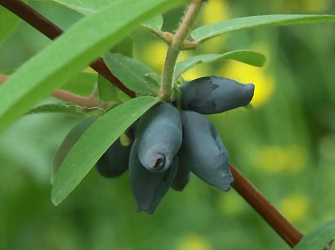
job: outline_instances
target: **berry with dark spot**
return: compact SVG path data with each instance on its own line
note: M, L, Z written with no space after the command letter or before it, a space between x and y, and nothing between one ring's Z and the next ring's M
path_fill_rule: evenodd
M225 191L228 191L234 180L230 170L229 159L228 153L222 142L220 137L212 123L204 116L198 113L191 111L181 111L181 116L183 127L183 142L178 154L181 166L184 166L208 184L213 185Z

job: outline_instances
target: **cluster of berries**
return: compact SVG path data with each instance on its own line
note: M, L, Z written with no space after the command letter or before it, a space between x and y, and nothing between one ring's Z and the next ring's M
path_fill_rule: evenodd
M181 97L181 111L172 104L168 103L160 103L148 110L135 125L129 128L126 133L129 143L122 143L121 138L114 142L96 164L97 172L106 177L117 177L129 169L130 186L137 205L137 211L145 211L150 214L154 212L156 208L170 187L178 191L182 191L188 182L192 172L208 184L213 185L225 191L229 190L234 180L230 170L228 153L217 131L213 125L203 114L209 114L220 113L249 104L254 94L254 84L242 84L230 79L219 77L202 77L184 84L180 87ZM55 158L55 168L59 167L67 153L80 136L96 118L88 118L72 130L62 144Z

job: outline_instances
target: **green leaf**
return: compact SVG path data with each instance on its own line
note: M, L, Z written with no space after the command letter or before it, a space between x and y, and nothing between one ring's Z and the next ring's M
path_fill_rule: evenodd
M109 51L112 53L119 53L126 56L131 57L133 56L133 38L130 36L127 37L121 41Z
M99 91L99 95L102 100L107 101L113 101L117 103L121 102L119 95L122 91L121 91L103 77L99 75L98 87ZM133 39L130 35L121 41L115 46L111 49L108 51L111 53L118 53L128 57L132 57L133 55Z
M240 50L236 51L232 51L227 53L221 54L207 54L194 56L177 63L176 68L176 77L179 77L180 75L196 65L200 63L208 63L223 59L231 59L242 62L248 64L261 67L265 64L266 59L265 55L260 53L248 50Z
M4 7L0 6L0 43L6 39L13 31L17 25L20 19L20 18L15 15Z
M153 82L146 79L145 75L157 75L156 78L160 78L157 74L145 65L139 62L132 58L127 57L117 53L106 53L104 60L107 66L112 73L128 88L138 94L143 95L157 95L159 88Z
M98 107L91 108L83 107L71 104L61 103L53 103L49 104L46 104L37 106L33 108L26 113L26 115L44 113L64 113L76 115L82 115L86 113L99 111L99 113L103 113L104 111L103 109L99 109Z
M163 25L163 19L162 15L159 15L147 21L142 24L145 28L147 28L155 33L157 32L161 32L161 29Z
M45 2L51 2L56 3L68 8L76 11L84 15L89 15L102 10L110 6L116 2L118 2L118 0L97 0L99 1L93 0L49 0Z
M81 112L77 109L81 107L74 105L62 103L54 103L52 104L48 104L40 105L36 107L33 108L26 113L27 115L31 114L46 113L65 113L78 115L82 115L82 112Z
M49 46L18 69L0 89L0 133L29 109L45 97L52 93L53 90L60 87L73 75L83 69L91 62L105 51L124 37L139 24L152 16L161 12L183 0L148 0L144 1L130 0L120 0L113 2L112 6L106 8L99 12L85 17L71 27L68 31L58 38Z
M117 103L120 102L118 95L118 90L115 85L114 85L106 79L101 75L99 75L98 80L98 87L99 97L104 101L108 102L112 102L112 101Z
M253 16L227 20L214 23L202 26L193 30L191 35L196 42L201 42L207 39L230 32L247 29L261 27L276 26L280 26L297 24L320 23L335 22L335 15L295 15L277 14L272 15Z
M161 76L156 73L149 73L145 75L144 74L144 78L148 81L151 83L150 84L155 86L155 88L160 88L161 78Z
M294 248L294 250L320 250L324 248L332 239L335 235L335 220L334 220L327 222L312 231L303 237L300 241Z
M77 142L71 149L60 167L58 172L55 178L52 190L52 202L56 205L60 204L74 189L82 180L114 141L134 122L145 112L151 107L157 103L158 99L151 97L139 97L128 101L116 107L97 119L84 133Z
M80 72L76 74L62 86L61 85L61 89L77 94L82 95L90 95L93 93L95 84L96 84L98 76L98 74L94 73L84 72Z
M166 41L164 37L164 34L161 29L163 25L163 16L161 15L159 15L153 18L154 19L149 20L142 24L142 26L148 30L153 34L164 41Z

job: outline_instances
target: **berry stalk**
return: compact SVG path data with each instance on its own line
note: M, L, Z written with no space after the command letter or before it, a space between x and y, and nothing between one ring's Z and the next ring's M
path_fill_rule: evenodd
M200 0L193 0L191 4L190 4L182 22L179 27L177 31L173 37L171 44L169 46L166 57L163 70L161 87L160 92L160 97L162 100L171 101L173 96L174 82L174 72L179 53L183 45L186 38L189 34L200 12L203 5L204 1Z

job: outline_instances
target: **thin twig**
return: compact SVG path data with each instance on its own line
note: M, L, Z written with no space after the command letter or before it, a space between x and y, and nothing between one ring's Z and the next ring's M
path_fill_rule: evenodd
M90 108L95 107L99 107L99 100L95 97L93 95L85 96L77 95L67 91L58 89L54 91L51 95L52 96L61 100L68 102L84 107ZM0 74L0 84L5 83L5 81L9 79L9 76L7 75ZM109 104L108 102L102 102L102 108L106 109L107 107L108 109Z
M99 100L93 96L89 96L85 97L78 95L72 93L64 90L62 90L58 89L60 90L55 90L51 95L56 98L63 100L67 102L70 102L83 107L99 107Z
M22 19L46 36L52 40L59 36L63 33L63 30L61 29L39 13L24 3L18 0L0 0L0 5L6 8ZM135 97L135 93L123 85L110 71L105 64L102 58L98 58L97 60L93 62L90 66L100 74L106 78L117 87L131 97Z
M249 180L245 177L231 164L230 167L235 180L233 186L233 187L249 204L280 236L284 240L293 248L302 238L303 234L296 229L294 225L283 216L255 187Z
M5 82L9 77L10 76L6 75L0 74L0 84Z
M334 242L334 240L332 240L326 245L327 246L322 249L324 250L331 250L332 246Z

